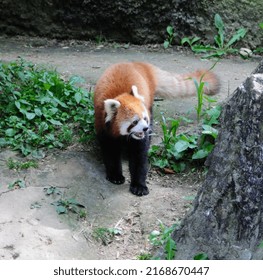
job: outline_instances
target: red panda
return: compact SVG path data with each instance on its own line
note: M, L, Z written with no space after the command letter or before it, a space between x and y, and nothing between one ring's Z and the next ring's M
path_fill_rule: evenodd
M131 193L140 196L150 193L146 184L146 180L148 168L148 160L147 155L150 143L150 138L149 134L152 126L152 107L155 95L166 97L174 98L182 96L189 96L197 94L194 79L199 82L201 78L205 85L204 93L211 95L217 93L219 86L219 81L216 75L210 71L200 70L193 73L181 75L169 73L151 64L140 62L117 63L109 67L104 73L98 81L95 88L94 100L95 114L95 126L97 137L101 147L103 159L106 170L106 179L115 184L123 184L125 180L122 171L121 157L123 144L127 145L129 161L129 167L131 178L130 189Z

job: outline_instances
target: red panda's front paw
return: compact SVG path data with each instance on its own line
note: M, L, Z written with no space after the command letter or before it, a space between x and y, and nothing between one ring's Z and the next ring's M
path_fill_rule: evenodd
M119 176L114 177L116 176L107 176L106 179L112 183L115 184L120 185L118 184L123 184L125 181L125 177L121 175Z
M130 192L135 195L140 196L147 195L149 194L149 190L148 187L144 186L137 186L131 185L130 188Z

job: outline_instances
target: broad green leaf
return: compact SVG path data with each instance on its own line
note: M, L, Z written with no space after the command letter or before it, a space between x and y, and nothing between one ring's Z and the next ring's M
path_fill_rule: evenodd
M35 108L34 111L37 116L42 116L42 112L39 108Z
M75 97L76 102L79 104L82 98L82 96L80 92L76 92L74 97Z
M13 137L17 132L15 129L9 128L10 129L6 129L5 134L5 135L9 137Z
M181 45L186 44L184 43L188 43L191 47L191 42L189 38L187 37L183 38L181 41Z
M54 125L61 126L63 125L60 121L53 119L48 119L48 121Z
M192 159L202 159L207 157L209 153L207 150L202 149L200 150L199 150L195 153L192 155Z
M19 110L21 107L21 105L19 101L15 101L15 105Z
M202 53L202 52L206 53L207 52L214 51L217 49L214 47L209 45L203 46L205 45L195 45L191 47L194 52L198 53Z
M188 149L189 145L189 142L183 140L179 140L178 143L177 141L174 147L177 152L180 153Z
M217 138L218 134L218 130L209 125L202 125L203 129L202 134L211 135L213 138Z
M232 37L229 41L226 46L226 48L228 48L235 43L241 39L244 38L245 34L246 36L247 30L243 28L242 28L238 30Z
M174 240L170 237L169 237L165 246L166 255L166 259L169 260L173 260L175 256L176 244Z
M30 120L34 119L36 115L35 113L26 112L25 114L27 119Z
M75 76L73 76L69 79L69 83L72 85L79 84L83 84L85 83L85 79L79 76L73 75Z
M164 41L163 45L166 50L168 48L170 44L169 41L165 40L167 41Z
M171 36L172 36L174 32L174 28L171 26L167 26L166 31L167 29L167 33Z
M205 253L202 253L198 254L194 256L194 260L208 260L209 259L207 254Z
M67 213L67 208L61 205L58 205L56 208L56 212L59 214L63 214Z
M214 20L215 24L215 26L219 29L223 29L224 28L224 24L220 15L219 14L215 14Z
M6 142L5 138L0 138L0 147L3 147L7 145L7 140Z

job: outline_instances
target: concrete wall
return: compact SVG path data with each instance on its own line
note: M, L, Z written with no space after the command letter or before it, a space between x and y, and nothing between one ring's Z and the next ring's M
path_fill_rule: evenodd
M178 44L180 38L187 36L197 35L211 42L216 31L213 22L214 14L219 12L225 23L227 34L241 27L249 28L249 32L245 40L249 47L262 46L263 30L259 28L258 24L263 21L263 9L262 0L241 0L237 1L233 0L203 0L199 1L189 0L125 0L127 1L98 0L0 0L0 34L40 36L65 39L69 38L82 39L93 39L99 36L104 37L108 40L119 42L128 42L140 44L149 43L162 43L166 37L166 29L167 25L173 25L178 36L177 41Z

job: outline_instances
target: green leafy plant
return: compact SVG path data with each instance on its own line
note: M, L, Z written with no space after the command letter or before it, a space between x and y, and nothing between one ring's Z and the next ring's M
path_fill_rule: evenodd
M157 167L167 172L167 168L176 172L181 172L185 170L187 166L197 163L200 165L200 161L204 161L206 157L210 154L214 146L214 141L217 137L218 133L217 129L212 126L217 125L221 110L221 106L215 106L203 111L202 115L203 121L201 129L199 133L178 133L178 131L180 124L184 118L174 119L162 117L162 121L161 125L163 134L161 145L152 145L149 151L149 157L152 165Z
M138 260L152 260L153 256L149 253L142 253L135 258Z
M73 76L66 82L55 70L51 70L32 64L21 59L16 61L8 63L0 63L0 148L9 146L26 156L30 154L35 157L43 157L45 150L53 148L62 148L69 144L73 139L75 132L81 139L84 135L90 139L94 136L94 127L93 129L94 117L93 98L91 93L90 93L77 85L85 82L79 77Z
M17 189L24 189L26 188L26 184L24 180L19 179L17 180L16 180L8 185L8 189L12 190Z
M46 187L43 189L46 195L49 196L55 196L60 195L62 194L61 190L54 186L48 186L50 187Z
M163 45L165 49L166 49L171 46L174 39L176 35L175 31L174 33L174 28L171 26L167 26L166 30L167 34L167 38L164 42Z
M117 228L112 228L98 227L100 228L95 228L92 235L97 241L101 241L104 246L105 244L105 246L112 242L114 238L114 236L122 234L121 233L121 229Z
M200 253L194 256L194 260L209 260L208 255L205 253Z
M35 160L23 161L18 161L14 160L11 158L9 158L6 163L9 169L14 169L18 170L25 169L33 168L37 168L38 166L37 162Z
M80 208L85 208L85 206L76 201L74 198L70 198L72 199L61 199L51 204L56 206L56 212L59 214L66 214L69 212L70 212L74 213L79 214Z
M205 158L210 154L213 149L215 139L217 138L218 132L214 126L218 124L218 120L221 112L221 106L212 106L212 104L216 103L216 100L209 97L204 94L204 89L205 83L203 80L206 73L204 73L198 82L196 79L193 80L195 85L198 99L197 106L195 107L197 115L198 125L202 119L202 123L201 129L197 132L178 133L182 121L188 124L194 122L182 116L177 119L165 118L163 114L161 125L163 135L161 145L152 145L149 151L149 157L152 165L158 167L167 173L180 172L184 171L186 167L196 163L204 162ZM218 61L216 61L209 70L213 69Z
M171 235L172 233L175 229L177 225L175 224L170 227L166 227L161 221L159 225L160 230L155 230L150 233L149 238L150 243L154 246L164 246L165 253L165 257L167 260L171 260L174 259L176 250L176 244L174 240L172 239Z
M214 18L214 23L217 30L217 34L214 37L214 41L215 45L214 46L201 44L200 42L201 38L197 37L195 37L191 39L186 37L181 40L181 44L183 44L187 43L191 48L193 52L198 53L205 53L205 54L202 58L209 59L207 58L217 57L221 57L227 54L232 54L232 53L236 54L239 53L239 50L233 47L237 42L244 38L247 32L246 28L241 28L236 31L234 35L233 35L227 40L226 36L225 35L225 28L224 23L220 15L216 14Z
M211 104L216 103L216 100L204 94L204 88L206 84L207 83L203 81L205 76L208 71L210 71L215 67L219 60L217 60L208 70L207 72L205 72L204 72L199 81L195 79L193 79L194 84L195 84L197 96L197 106L195 107L197 114L197 121L199 122L202 116L204 109L205 105L207 105L209 109L211 106Z

